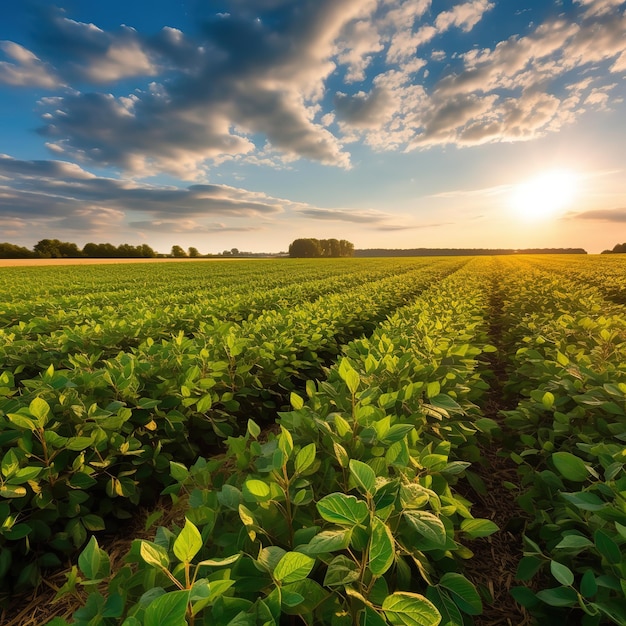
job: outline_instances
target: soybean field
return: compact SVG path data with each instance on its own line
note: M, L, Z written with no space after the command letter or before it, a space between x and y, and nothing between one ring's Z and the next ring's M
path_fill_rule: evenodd
M522 256L228 261L1 268L0 278L0 623L9 625L90 626L308 626L626 625L626 258L615 256Z

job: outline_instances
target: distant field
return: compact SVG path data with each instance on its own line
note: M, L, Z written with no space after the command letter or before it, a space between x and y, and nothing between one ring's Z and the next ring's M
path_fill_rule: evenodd
M393 258L320 260L190 260L52 260L41 267L6 267L0 274L0 520L0 587L8 599L72 560L83 579L100 580L88 606L132 623L160 623L160 610L183 623L192 604L196 624L279 623L281 615L301 615L306 624L394 624L483 623L526 623L530 612L539 623L582 623L584 613L598 615L593 624L625 624L626 512L626 308L626 260L619 256L547 256ZM132 564L108 570L109 557L90 538L103 542L164 493L182 508L188 521L130 547ZM32 623L44 624L55 606L42 601L33 606Z

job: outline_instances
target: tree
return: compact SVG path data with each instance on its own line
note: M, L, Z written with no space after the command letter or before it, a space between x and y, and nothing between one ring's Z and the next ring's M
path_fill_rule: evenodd
M350 257L354 255L354 244L346 240L343 239L338 242L339 246L339 256L344 257Z
M354 252L354 245L347 240L327 239L301 238L303 239L296 239L289 247L289 254L292 258L341 257L346 257L353 256Z
M63 242L57 239L42 239L34 246L33 250L38 256L46 258L72 258L81 257L84 255L75 243L67 242Z
M201 256L200 253L197 248L193 247L189 247L188 250L188 256L192 258L197 258Z
M6 242L4 243L0 243L0 258L11 258L15 259L22 258L32 258L36 256L32 251L27 248Z
M181 246L175 245L174 245L171 250L171 256L177 258L183 258L187 257L187 253Z
M319 240L310 238L306 239L302 238L300 239L296 239L289 247L289 256L295 258L314 258L322 256L322 248Z
M148 244L142 244L137 247L140 252L140 256L144 258L154 258L158 255L157 254Z

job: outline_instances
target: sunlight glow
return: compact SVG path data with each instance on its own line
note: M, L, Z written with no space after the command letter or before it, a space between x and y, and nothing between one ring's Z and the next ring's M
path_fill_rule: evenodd
M567 208L575 198L577 190L577 176L574 172L567 170L552 170L544 173L515 187L511 200L512 207L517 215L524 220L535 221L549 219L557 216L562 210Z

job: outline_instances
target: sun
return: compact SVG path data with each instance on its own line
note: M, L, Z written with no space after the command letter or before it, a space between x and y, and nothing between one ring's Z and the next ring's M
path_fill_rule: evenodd
M518 216L524 220L535 221L553 218L570 205L576 196L577 186L577 175L571 170L551 170L543 173L532 179L518 185L514 188L511 200L512 207Z

